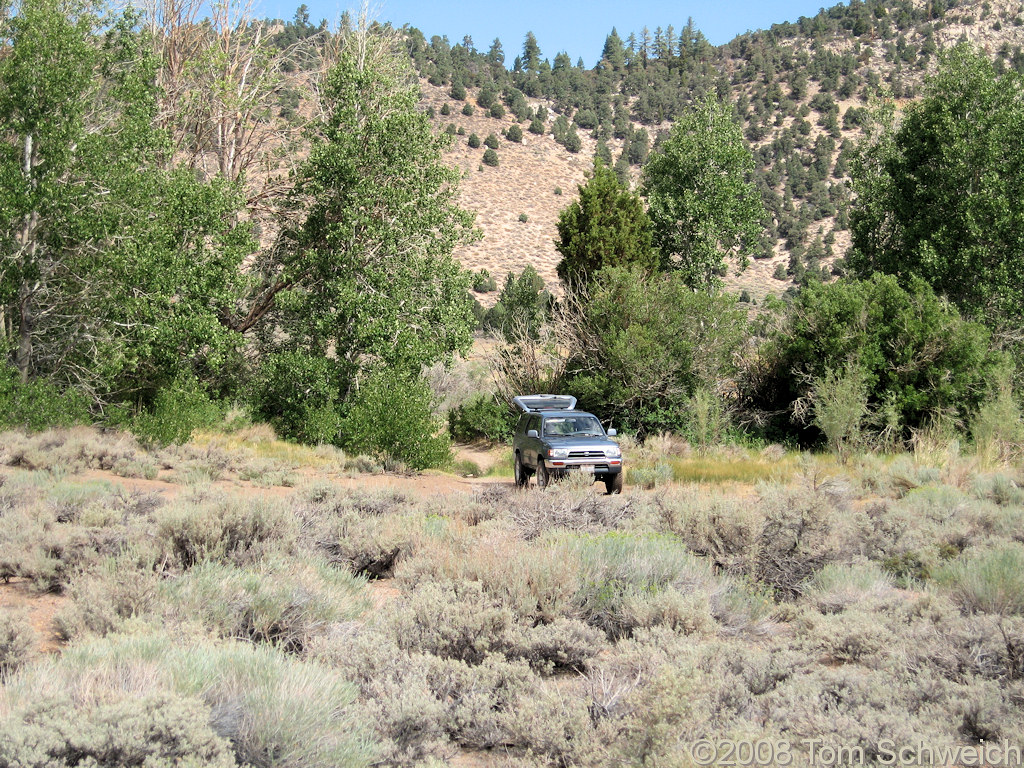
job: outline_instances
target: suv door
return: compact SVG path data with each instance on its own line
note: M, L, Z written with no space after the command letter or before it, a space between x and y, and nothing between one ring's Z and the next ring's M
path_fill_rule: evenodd
M526 436L526 433L530 430L536 430L540 435L541 423L541 415L533 414L528 419L525 427L522 454L524 464L534 469L537 467L537 460L538 454L542 449L541 443L539 439Z

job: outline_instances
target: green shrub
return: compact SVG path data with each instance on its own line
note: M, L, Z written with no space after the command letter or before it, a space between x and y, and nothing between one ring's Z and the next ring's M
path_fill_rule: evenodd
M536 338L543 323L550 313L553 300L551 294L546 291L544 282L533 266L527 265L518 276L509 271L495 307L488 310L483 320L483 327L501 332L508 341L512 341L521 327L532 338Z
M515 416L507 406L499 402L492 396L481 394L450 410L448 416L449 431L454 439L461 442L469 442L481 439L497 442L508 441L512 436L515 424Z
M745 313L737 308L735 296L693 291L677 273L651 276L639 267L628 268L607 267L594 274L588 289L588 300L572 308L572 325L580 336L577 348L585 351L571 357L567 369L574 372L564 385L602 419L643 435L665 431L684 432L690 420L690 399L700 386L710 390L735 366L735 356L747 334Z
M506 137L510 142L521 143L523 138L523 132L518 124L512 124L506 132Z
M195 379L183 378L158 391L151 407L137 415L133 421L132 432L144 442L161 445L186 443L196 429L210 429L223 419L225 409L223 405L213 400Z
M581 151L582 147L582 141L576 131L575 127L571 127L567 133L563 142L563 146L571 153L577 153Z
M522 223L527 223L529 220L529 216L525 213L520 213L518 217L518 220Z
M472 105L466 102L462 109L462 114L466 116L472 116L474 113L474 109Z
M984 460L990 462L1011 460L1019 454L1024 443L1024 422L1022 418L1020 406L1008 382L1003 382L997 387L994 395L980 406L971 423L971 433L979 456Z
M475 149L480 147L482 142L479 137L476 133L471 133L468 139L468 147Z
M544 122L535 116L531 121L528 128L529 132L538 135L542 135L546 132L546 127Z
M457 135L458 130L454 123L450 123L446 126L445 131L449 136L453 136Z
M440 109L440 114L444 116L449 116L451 113L451 107L447 102L442 105Z
M487 149L483 155L482 162L486 165L494 167L499 166L499 159L497 153L492 149Z
M430 389L421 378L410 378L388 371L382 371L373 375L360 386L349 407L341 426L343 446L351 452L393 457L414 469L442 466L450 460L450 442L434 409Z
M259 417L269 422L276 432L283 437L309 444L338 443L341 419L339 413L341 407L339 392L342 384L337 380L337 368L321 357L299 351L268 354L264 356L255 377L250 383L250 403Z
M91 419L88 410L88 400L84 395L72 389L62 390L55 385L44 381L31 381L25 385L20 383L16 372L12 367L0 364L0 428L20 427L35 431L39 431L52 427L67 427L72 425L89 423Z
M449 94L451 98L458 101L462 101L466 99L466 88L460 83L454 83L451 88Z
M489 133L484 142L485 146L491 149L496 150L499 146L499 141L497 137L494 133Z
M480 270L473 275L472 290L479 293L494 292L497 288L497 284L494 278L486 268Z
M822 434L818 429L801 433L790 418L812 391L812 382L825 380L828 371L860 370L868 408L876 420L899 425L900 437L906 439L929 423L933 415L946 414L966 421L978 407L991 381L999 381L1007 364L1005 356L993 349L987 328L961 318L958 312L918 279L905 291L892 276L877 274L866 281L840 280L827 284L809 283L789 306L783 322L759 359L755 384L745 392L752 406L769 416L771 427L808 443ZM881 419L883 409L890 413Z
M491 117L499 119L505 117L505 109L503 105L499 102L494 102L490 107L489 113Z
M809 396L814 413L813 422L824 434L829 447L842 461L846 459L849 449L857 447L861 439L863 419L868 415L866 390L863 371L858 368L851 368L844 372L827 370L823 377L814 381Z

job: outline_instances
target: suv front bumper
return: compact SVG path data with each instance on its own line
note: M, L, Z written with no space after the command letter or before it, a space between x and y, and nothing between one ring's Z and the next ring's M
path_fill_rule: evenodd
M564 459L547 459L545 463L554 471L580 471L597 475L605 475L616 474L622 471L622 458L592 457L571 457Z

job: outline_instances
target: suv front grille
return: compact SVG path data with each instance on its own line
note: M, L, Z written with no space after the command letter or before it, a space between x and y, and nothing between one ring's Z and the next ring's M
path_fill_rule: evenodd
M605 458L605 454L603 450L577 450L569 452L569 458Z

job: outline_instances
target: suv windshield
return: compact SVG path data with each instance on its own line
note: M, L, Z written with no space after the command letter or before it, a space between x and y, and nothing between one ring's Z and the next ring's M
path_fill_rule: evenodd
M589 415L562 416L545 418L543 436L548 437L582 435L587 436L603 436L604 432L596 417Z

